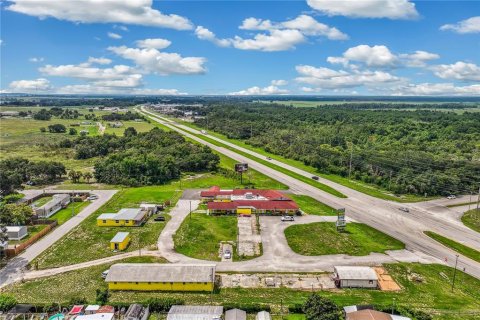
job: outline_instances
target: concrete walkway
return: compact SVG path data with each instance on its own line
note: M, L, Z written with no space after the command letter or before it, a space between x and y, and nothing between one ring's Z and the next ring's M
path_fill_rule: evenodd
M89 216L109 200L110 200L117 190L96 190L89 192L98 196L98 200L95 200L76 215L29 247L22 253L9 261L5 267L0 270L0 288L21 279L26 266L34 259L77 226ZM67 190L56 190L57 193L67 192Z

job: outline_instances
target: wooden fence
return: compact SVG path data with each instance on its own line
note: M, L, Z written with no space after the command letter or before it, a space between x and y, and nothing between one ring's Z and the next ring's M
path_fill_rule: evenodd
M7 248L5 251L6 256L9 258L13 257L17 255L36 242L41 238L48 233L54 228L55 228L58 224L56 220L48 220L49 224L42 230L24 242L20 244L16 245L12 248Z

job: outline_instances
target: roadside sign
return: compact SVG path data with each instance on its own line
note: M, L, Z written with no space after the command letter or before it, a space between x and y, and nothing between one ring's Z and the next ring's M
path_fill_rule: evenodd
M242 173L248 170L248 163L236 163L235 166L235 172L240 173Z

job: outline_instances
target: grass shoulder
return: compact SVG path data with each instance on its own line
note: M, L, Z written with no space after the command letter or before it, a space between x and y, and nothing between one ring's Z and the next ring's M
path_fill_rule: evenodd
M293 225L285 229L285 234L289 245L293 251L299 254L309 256L314 256L334 254L345 254L355 256L360 256L367 255L373 252L383 253L387 250L395 250L404 249L405 245L400 241L393 238L367 225L358 223L348 223L345 232L337 232L335 223L327 222Z
M307 214L313 215L328 216L335 216L336 212L335 209L311 197L306 195L288 194L287 196L291 198L297 203L301 210Z
M480 210L479 210L473 209L475 210L471 210L464 213L461 219L464 224L468 227L475 231L480 232Z
M480 251L478 251L474 249L464 245L446 237L440 235L434 232L430 231L425 231L424 233L428 236L444 245L465 256L469 258L478 262L480 262Z

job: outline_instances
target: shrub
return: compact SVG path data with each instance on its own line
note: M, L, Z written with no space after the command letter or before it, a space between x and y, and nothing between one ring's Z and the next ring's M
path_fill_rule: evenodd
M7 311L14 307L17 303L16 299L14 297L7 295L0 294L0 311L6 312Z
M149 307L151 312L166 312L174 305L183 305L185 301L181 300L172 298L151 298L147 300L142 304L150 306Z

